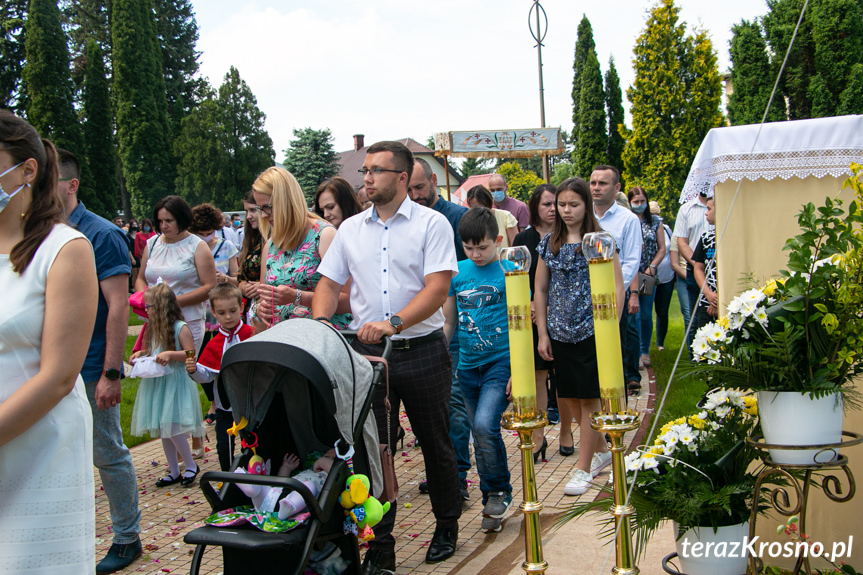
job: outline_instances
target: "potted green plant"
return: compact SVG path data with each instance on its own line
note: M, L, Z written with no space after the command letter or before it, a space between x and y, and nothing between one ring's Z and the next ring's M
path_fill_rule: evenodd
M734 298L728 306L726 316L700 329L695 335L692 348L696 362L683 371L699 375L727 386L757 391L762 428L767 444L794 446L833 444L841 442L843 406L857 405L857 399L851 385L852 380L863 371L863 182L860 164L851 164L853 175L843 185L854 189L855 197L845 210L842 200L827 198L820 208L809 202L798 215L800 233L787 241L784 249L789 251L787 269L780 271L781 278L760 289L751 289ZM770 450L771 457L776 463L806 464L828 462L839 455L835 449L806 451Z
M692 414L665 423L652 445L640 447L625 457L630 499L635 511L631 518L637 554L641 554L654 531L666 521L673 521L677 534L678 552L683 572L704 575L739 575L745 572L747 557L734 542L742 542L747 534L757 472L751 465L756 458L753 450L745 441L756 425L756 400L753 395L727 389L718 389L707 393ZM561 524L590 512L602 512L607 519L603 535L614 535L613 519L606 513L614 501L609 496L591 502L576 504L562 516ZM711 548L718 551L705 557L694 557L692 544L703 539L715 541ZM724 539L726 546L716 548Z

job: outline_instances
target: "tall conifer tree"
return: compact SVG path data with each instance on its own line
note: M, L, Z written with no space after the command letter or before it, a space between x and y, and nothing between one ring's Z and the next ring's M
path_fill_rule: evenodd
M622 92L619 77L615 67L613 56L609 60L609 67L605 75L605 93L608 122L608 139L606 155L608 164L612 165L622 170L622 155L624 147L624 139L621 133L625 120L625 114L622 102Z
M89 180L82 182L82 189L79 196L90 210L110 219L119 207L119 189L117 179L117 159L113 134L113 112L110 99L109 84L102 51L95 39L90 39L87 45L86 56L86 72L83 88L83 107L84 119L83 128L86 152L86 163L89 168Z
M578 124L576 128L579 136L575 144L572 156L576 174L584 178L588 178L594 165L607 163L606 153L608 144L606 128L605 97L603 86L603 80L595 50L589 50L582 69Z
M650 11L645 29L636 42L634 66L636 77L627 94L631 103L632 130L628 132L623 157L627 186L640 185L648 189L661 205L675 205L687 175L692 159L707 131L720 124L721 82L716 65L716 56L708 38L702 32L695 37L687 36L684 24L679 22L679 10L671 0L663 0Z
M138 217L148 213L158 199L173 192L175 173L171 153L161 54L154 23L154 13L150 3L137 0L113 0L112 29L114 87L117 125L124 179L131 201L132 213Z
M577 29L577 37L574 54L573 69L574 73L573 78L572 98L573 104L573 127L572 143L576 145L578 138L578 127L580 123L581 78L583 68L588 56L588 52L595 52L595 43L593 37L591 23L584 15Z
M157 21L157 31L161 48L162 66L165 82L168 115L172 128L172 133L175 137L180 133L182 120L206 95L206 81L195 77L199 67L198 60L200 53L195 48L198 38L198 27L190 0L156 0L155 5Z
M732 63L731 76L733 91L729 98L728 113L732 125L751 124L761 122L772 91L775 79L767 51L767 46L758 23L744 20L732 27L732 38L730 42L730 55ZM780 93L774 96L770 111L766 121L780 121L786 119L784 100Z
M23 70L23 80L26 85L27 97L27 118L43 137L52 139L56 146L67 149L83 158L82 140L73 102L73 89L71 81L67 40L61 24L61 14L56 2L49 0L31 0L29 12L26 23L26 63Z
M26 56L25 35L25 22L27 10L28 0L4 0L0 5L0 63L0 108L6 108L21 114L24 110L21 76Z

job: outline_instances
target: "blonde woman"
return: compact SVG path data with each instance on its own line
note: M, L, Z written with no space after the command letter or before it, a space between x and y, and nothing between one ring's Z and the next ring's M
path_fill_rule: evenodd
M251 187L259 212L259 225L262 235L269 238L263 250L260 283L258 287L259 303L256 312L257 330L265 329L274 323L296 317L311 317L311 306L314 289L321 277L317 269L336 233L336 228L308 209L300 185L292 174L283 168L274 166L261 173ZM339 306L330 321L337 329L345 329L351 321L348 284L339 296Z

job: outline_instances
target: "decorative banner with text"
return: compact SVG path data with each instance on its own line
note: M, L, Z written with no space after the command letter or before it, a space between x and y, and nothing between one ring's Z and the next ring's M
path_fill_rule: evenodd
M528 157L554 155L566 151L558 128L538 128L540 129L434 133L435 156L450 156L476 158L511 157Z

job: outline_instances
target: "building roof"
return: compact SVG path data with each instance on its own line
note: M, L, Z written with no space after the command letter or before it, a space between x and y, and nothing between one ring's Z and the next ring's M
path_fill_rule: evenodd
M368 146L364 145L361 147L338 153L338 161L341 166L341 171L340 176L346 179L357 191L363 184L363 177L358 170L362 168L363 162L367 154ZM411 138L403 138L394 140L404 144L415 155L422 156L428 161L434 160L443 166L444 162L438 158L434 157L434 151L426 146L417 142ZM449 168L451 178L455 179L458 184L462 183L464 180L457 172L451 164ZM363 143L362 135L359 142Z
M466 207L468 207L466 199L467 192L473 187L477 185L481 185L487 188L490 178L495 174L491 173L486 174L478 174L469 176L452 195L450 201Z

